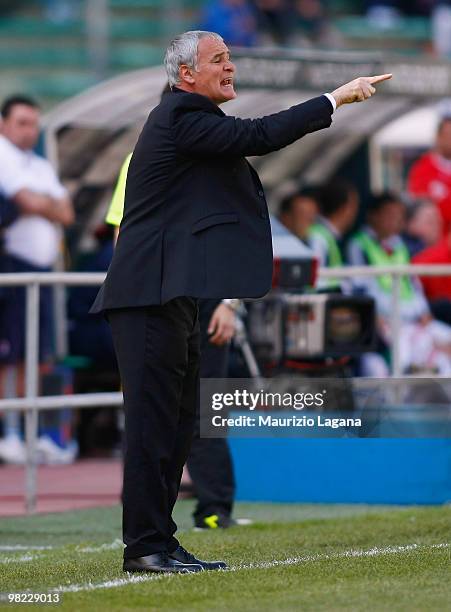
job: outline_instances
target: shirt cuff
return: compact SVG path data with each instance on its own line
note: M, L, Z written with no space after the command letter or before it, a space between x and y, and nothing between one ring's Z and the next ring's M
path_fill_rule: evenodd
M337 103L333 95L329 93L324 93L326 94L322 94L331 102L333 108L333 112L335 111L337 107Z
M222 303L230 308L234 312L238 311L241 307L242 303L240 299L232 298L224 298L226 299L222 299Z

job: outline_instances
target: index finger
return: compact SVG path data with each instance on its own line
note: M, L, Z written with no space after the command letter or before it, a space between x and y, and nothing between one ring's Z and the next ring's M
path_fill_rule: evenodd
M392 78L392 73L388 73L386 74L369 77L368 78L370 84L375 84Z

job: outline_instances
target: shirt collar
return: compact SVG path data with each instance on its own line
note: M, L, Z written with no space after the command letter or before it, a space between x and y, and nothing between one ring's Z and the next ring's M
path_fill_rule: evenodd
M337 227L326 218L321 215L319 217L319 222L327 228L332 234L336 239L341 239L342 235L340 231L336 228Z
M28 150L24 150L18 147L2 134L0 134L0 142L1 142L8 147L19 154L26 157L32 157L34 154L33 150L29 149Z
M206 106L207 106L213 110L218 114L224 116L225 114L220 107L206 96L195 92L188 92L176 86L172 86L171 92L174 93L187 95L194 96Z
M377 242L384 248L392 250L396 249L403 241L400 235L393 235L386 238L382 240L379 239L375 231L368 225L364 226L364 230L371 238Z

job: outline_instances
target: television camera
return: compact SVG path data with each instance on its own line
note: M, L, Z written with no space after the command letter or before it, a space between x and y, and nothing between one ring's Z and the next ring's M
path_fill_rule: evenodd
M247 302L248 312L247 328L249 340L259 362L283 363L289 360L300 361L355 356L373 349L375 338L375 308L373 299L367 296L342 294L336 289L327 292L314 290L317 274L318 262L313 251L288 231L276 218L271 219L273 239L274 262L273 285L271 292L262 299Z

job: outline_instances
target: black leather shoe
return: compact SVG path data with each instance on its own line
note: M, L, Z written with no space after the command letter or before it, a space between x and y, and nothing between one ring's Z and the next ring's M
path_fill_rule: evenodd
M204 569L200 561L196 563L190 562L181 562L172 557L169 557L166 552L162 552L136 558L124 559L123 567L123 571L134 572L176 573L189 573L202 571Z
M208 562L197 559L195 556L179 545L177 549L173 552L169 553L169 557L183 564L196 564L201 565L203 569L208 570L213 570L226 569L228 565L224 562L220 561Z

